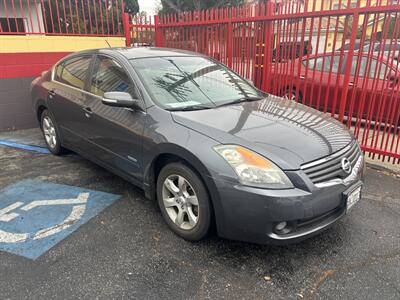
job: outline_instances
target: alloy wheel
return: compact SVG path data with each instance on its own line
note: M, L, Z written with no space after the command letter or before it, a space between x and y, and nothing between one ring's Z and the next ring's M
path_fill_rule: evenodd
M57 137L55 127L50 117L48 116L47 116L43 118L43 122L42 126L45 138L47 143L50 148L55 148L57 144Z
M180 228L186 230L190 230L194 228L198 222L199 214L199 205L197 196L189 181L180 175L173 174L167 177L163 183L162 192L162 202L170 219Z

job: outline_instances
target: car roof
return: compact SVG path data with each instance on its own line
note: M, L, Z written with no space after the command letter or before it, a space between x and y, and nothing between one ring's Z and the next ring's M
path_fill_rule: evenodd
M119 47L117 48L107 48L88 50L75 53L78 54L82 54L89 53L93 54L97 53L112 54L119 54L130 60L130 59L134 59L152 57L157 57L180 56L204 56L202 54L190 51L177 49L168 48L150 47Z

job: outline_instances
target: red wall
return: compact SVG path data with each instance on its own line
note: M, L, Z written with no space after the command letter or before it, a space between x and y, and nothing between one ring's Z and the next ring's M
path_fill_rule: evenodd
M51 68L56 62L70 53L71 52L42 52L38 53L0 53L0 78L7 78L30 77L34 77L39 76L42 72Z

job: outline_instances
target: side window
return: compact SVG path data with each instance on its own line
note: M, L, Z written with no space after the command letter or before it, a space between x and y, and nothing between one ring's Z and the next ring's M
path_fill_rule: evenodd
M378 79L383 80L386 78L386 72L389 72L389 69L385 63L377 61L376 59L372 59L371 64L369 75L369 78L372 79L375 77L378 77Z
M377 77L382 80L386 78L387 66L385 63L378 62L376 59L372 58L373 59L369 59L366 57L362 57L360 61L359 72L359 77L366 77L366 74L368 70L368 78L372 79L376 77ZM351 72L351 76L355 76L355 75L358 59L357 55L353 57Z
M303 60L303 65L307 67L308 69L313 70L314 70L315 67L315 71L322 71L323 67L323 58L321 57L317 57L319 58L312 58L308 60L308 64L307 61L307 59ZM326 61L325 62L326 64Z
M331 59L329 56L325 56L325 58L323 57L314 58L309 60L308 65L308 69L313 70L315 66L315 71L322 72L330 72L330 67ZM337 72L337 66L335 71L335 64L332 68L332 72L334 73ZM305 59L302 64L307 65L307 61Z
M90 87L90 92L103 98L104 93L113 91L124 92L130 93L133 98L137 98L136 96L134 87L128 75L122 67L117 62L110 58L101 56L98 56L95 63L94 70Z
M57 65L54 70L54 79L58 81L62 80L61 79L61 76L63 67L63 63L61 63Z
M60 66L57 67L56 72L57 80L62 83L67 84L80 89L84 89L85 85L85 81L88 74L91 58L91 56L85 56L83 57L78 57L72 58L62 63L62 70L59 70Z

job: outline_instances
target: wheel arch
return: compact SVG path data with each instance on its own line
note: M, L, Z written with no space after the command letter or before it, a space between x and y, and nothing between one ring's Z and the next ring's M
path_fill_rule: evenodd
M199 158L186 149L177 145L170 144L166 144L161 146L156 156L150 162L145 169L144 176L144 185L148 188L145 188L146 192L146 196L151 199L155 199L156 197L155 188L158 175L163 167L168 164L174 162L182 162L188 166L194 171L196 172L204 184L206 188L209 195L210 195L209 184L207 178L211 175L205 165L201 162Z
M40 125L41 121L41 116L44 110L48 109L48 108L45 101L43 99L39 99L36 104L35 113L36 111L36 118Z
M222 208L219 199L217 189L209 171L203 163L193 154L189 151L179 146L175 146L164 147L164 151L160 151L154 158L146 169L144 177L144 186L145 196L149 199L156 201L157 198L156 193L156 184L158 176L163 167L168 164L174 162L181 162L193 170L197 174L204 185L209 198L211 207L212 208L211 213L212 227L216 227L219 232L220 223L224 222L223 217L221 214Z

